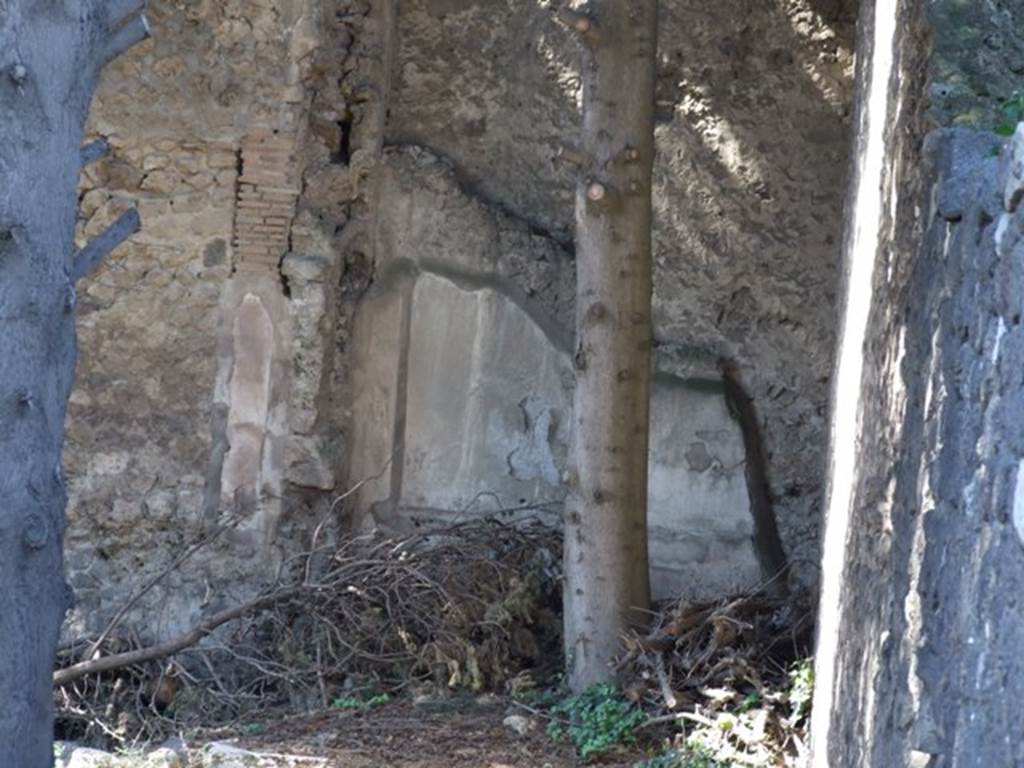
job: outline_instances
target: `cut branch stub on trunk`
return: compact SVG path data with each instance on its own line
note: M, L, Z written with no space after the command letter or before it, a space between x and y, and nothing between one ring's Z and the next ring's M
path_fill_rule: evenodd
M611 664L621 650L621 637L632 624L642 622L649 600L646 520L651 330L651 180L654 149L654 103L657 0L594 0L583 9L563 10L558 17L580 35L583 46L583 130L578 152L588 163L579 179L576 198L577 295L574 422L569 475L576 481L567 488L565 550L565 640L571 686L577 691L612 677Z
M102 233L80 250L73 258L71 270L71 282L77 282L93 269L114 250L129 238L141 229L141 220L137 209L133 208L125 212Z
M580 40L585 44L592 47L598 45L601 41L601 31L589 7L579 8L573 8L566 6L560 9L558 13L559 20L579 36Z
M566 163L579 169L585 169L590 168L593 164L593 159L584 152L572 146L564 145L559 148L555 157L560 161Z
M97 161L109 154L111 150L111 146L109 142L105 137L91 142L83 146L80 153L81 164L83 167Z
M148 21L144 15L139 15L130 20L114 32L109 39L104 49L102 60L104 65L109 63L137 44L151 37L151 31Z

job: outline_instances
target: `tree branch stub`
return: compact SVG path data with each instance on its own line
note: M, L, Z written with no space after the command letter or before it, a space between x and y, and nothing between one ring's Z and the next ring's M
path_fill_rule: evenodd
M28 72L24 65L20 63L15 63L8 68L7 73L12 82L17 86L21 86L27 78Z
M115 28L122 25L131 18L142 14L146 6L146 0L108 0L107 7L108 18L110 19L110 27Z
M139 14L130 18L116 29L109 37L103 49L100 62L101 66L105 66L139 43L151 37L151 29L145 15Z
M126 240L139 231L142 223L137 209L133 208L125 212L101 234L79 251L73 258L71 268L71 281L75 283L95 268L101 261Z
M600 180L594 179L587 181L584 193L589 206L598 210L609 210L618 207L621 200L621 195L614 187Z
M585 10L575 9L568 7L562 7L558 13L558 19L567 27L577 34L584 43L590 46L596 46L600 41L600 31L598 25L592 15Z
M109 142L106 138L100 138L83 146L80 153L81 163L83 167L92 163L108 155L111 150L111 146Z
M590 167L593 163L593 159L587 152L571 146L564 145L558 148L556 155L556 159L579 169Z

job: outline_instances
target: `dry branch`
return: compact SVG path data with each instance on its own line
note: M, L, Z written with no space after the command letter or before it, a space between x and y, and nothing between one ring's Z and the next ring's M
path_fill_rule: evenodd
M138 641L109 636L103 646L121 651L98 659L82 658L74 647L63 654L64 663L78 660L54 674L59 710L79 729L106 735L121 715L152 739L162 738L183 723L222 723L295 700L320 703L363 690L396 692L426 679L440 688L501 689L520 673L543 675L560 667L560 536L555 528L522 518L515 524L491 519L437 527L397 539L380 535L346 536L327 544L320 524L308 551L286 563L276 586L264 596L213 616L186 634L147 649ZM159 683L164 670L152 662L179 653L177 679L187 704L174 700L173 719L154 713L149 692Z
M792 751L799 750L800 736L807 723L805 713L795 717L786 692L790 685L788 673L794 662L808 656L812 637L812 612L809 606L775 595L764 585L758 590L720 600L700 603L680 602L662 609L647 634L626 638L626 652L618 663L625 689L633 700L654 703L666 713L652 717L640 727L646 728L685 721L705 730L704 735L724 751L714 756L725 764L760 766L791 765ZM740 716L747 712L749 723L762 722L761 733L745 744ZM720 715L739 725L725 732L717 721Z
M302 590L302 585L276 591L240 605L220 612L202 622L188 632L160 644L136 650L81 662L57 671L53 675L54 686L64 685L91 674L110 671L125 667L165 658L197 644L219 626L292 597Z

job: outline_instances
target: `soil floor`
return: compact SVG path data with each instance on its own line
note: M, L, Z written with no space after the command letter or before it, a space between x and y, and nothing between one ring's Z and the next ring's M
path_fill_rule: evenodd
M416 704L400 701L363 711L329 711L300 716L289 716L242 724L239 728L195 733L188 739L193 749L211 741L225 742L254 752L307 758L296 762L282 760L280 764L329 766L333 768L576 768L583 765L570 745L555 743L546 734L544 720L502 698L487 696L476 698L440 700ZM649 744L644 752L639 746L587 763L612 768L628 768L657 751L657 744ZM521 735L503 722L510 713L525 717L530 725L527 734Z

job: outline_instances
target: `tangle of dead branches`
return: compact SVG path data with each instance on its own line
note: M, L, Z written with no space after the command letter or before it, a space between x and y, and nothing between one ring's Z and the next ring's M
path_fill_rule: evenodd
M681 601L667 605L655 615L649 631L625 638L625 652L619 663L627 696L665 713L650 720L647 726L672 724L685 727L676 738L683 756L695 748L700 756L714 759L716 765L781 766L798 765L805 754L811 680L809 656L813 632L813 610L802 598L779 598L770 590L760 589L713 601L701 602Z
M560 533L537 520L508 523L491 518L449 525L397 538L374 534L347 537L330 544L321 542L321 528L314 534L310 550L287 562L278 581L250 602L214 614L182 636L147 647L135 637L106 633L97 652L85 659L66 649L54 681L59 717L75 736L122 744L161 737L183 724L223 724L274 707L324 708L336 700L397 691L425 682L439 689L500 690L524 671L560 668Z

